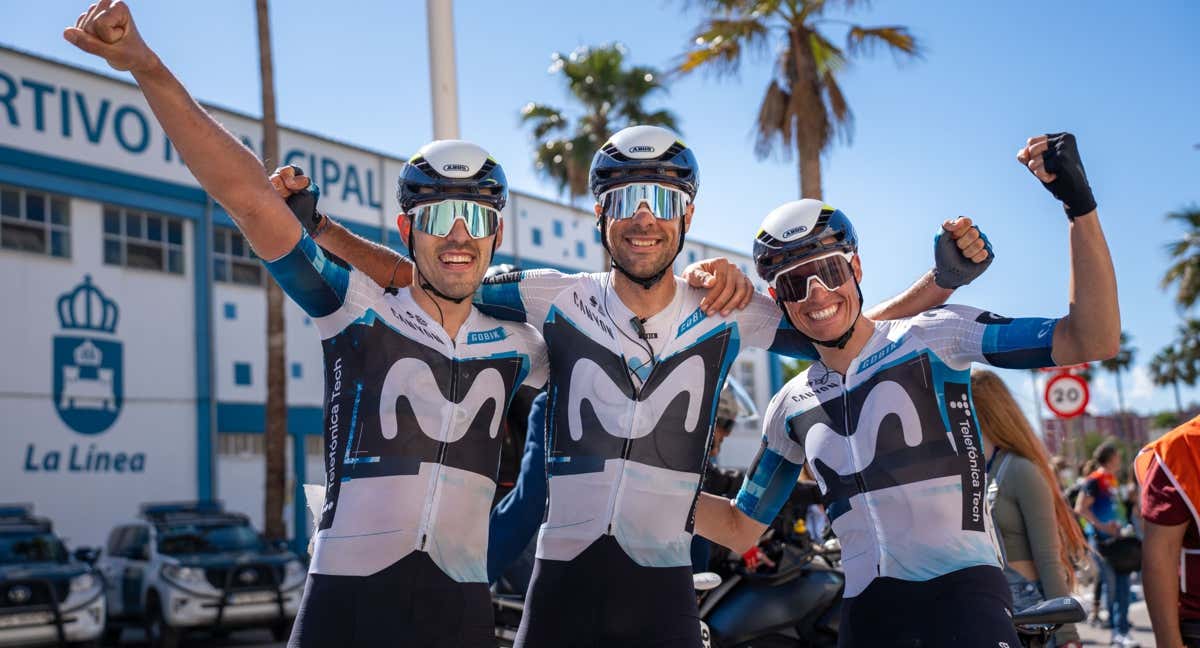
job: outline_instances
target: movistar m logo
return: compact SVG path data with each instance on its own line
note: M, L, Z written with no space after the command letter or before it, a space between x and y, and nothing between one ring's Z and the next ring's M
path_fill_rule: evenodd
M474 419L488 400L494 401L493 413L488 429L490 437L496 438L507 395L504 378L498 370L491 367L484 369L477 374L465 395L459 402L453 403L445 397L431 369L424 361L410 357L396 361L387 372L380 392L379 417L382 436L390 441L399 433L396 409L397 400L405 397L414 415L412 423L427 437L436 441L453 443L464 437ZM453 405L454 412L446 412Z
M695 432L699 423L706 373L704 358L700 355L693 356L676 365L672 370L647 397L631 407L631 399L600 365L588 358L580 358L573 367L570 380L568 409L569 431L572 440L579 441L583 436L582 405L587 401L598 420L604 422L605 431L620 438L635 439L647 436L658 424L670 404L681 394L687 395L687 408L683 423L684 432Z

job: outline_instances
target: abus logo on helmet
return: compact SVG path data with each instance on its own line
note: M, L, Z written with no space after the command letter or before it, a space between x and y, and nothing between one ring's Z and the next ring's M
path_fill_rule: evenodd
M784 238L790 238L791 236L805 232L808 230L808 226L801 226L795 227L785 231L782 236Z
M637 145L629 148L630 153L654 153L656 149L652 146L644 145Z
M470 168L466 165L462 164L446 164L442 167L444 171L455 171L468 172Z

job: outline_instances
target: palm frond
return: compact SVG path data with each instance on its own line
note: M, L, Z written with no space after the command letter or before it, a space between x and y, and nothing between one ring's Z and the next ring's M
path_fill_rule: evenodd
M873 55L880 46L886 46L888 50L898 62L906 58L922 58L922 49L915 37L906 27L900 26L865 27L858 25L852 25L847 34L847 49L853 55Z
M761 53L765 52L769 30L763 18L737 18L715 17L704 22L694 35L692 47L679 58L674 68L677 73L687 74L697 70L703 70L718 76L734 75L738 72L744 52Z
M755 129L755 154L760 159L766 159L774 152L778 152L783 160L791 159L793 149L794 123L789 108L792 102L791 94L774 79L768 86L761 103Z
M830 113L832 117L832 124L835 130L847 144L852 143L854 118L834 73L830 71L823 75L823 84Z

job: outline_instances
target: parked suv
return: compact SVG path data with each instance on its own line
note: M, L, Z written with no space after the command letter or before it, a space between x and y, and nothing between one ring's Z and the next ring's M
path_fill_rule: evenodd
M294 553L265 542L244 514L226 512L218 501L142 505L140 520L113 528L99 564L108 582L109 640L118 638L123 626L143 626L153 647L175 647L186 630L201 629L220 635L241 627L268 627L278 641L286 640L297 612L306 577L306 567Z
M97 571L83 559L94 558L94 550L79 549L76 556L70 555L59 538L55 536L51 521L33 515L33 505L0 505L0 646L28 646L46 643L94 645L104 630L105 620L104 582Z

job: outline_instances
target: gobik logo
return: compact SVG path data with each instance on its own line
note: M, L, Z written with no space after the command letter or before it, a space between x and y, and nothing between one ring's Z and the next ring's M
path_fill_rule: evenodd
M123 403L123 379L122 344L114 338L118 321L118 307L92 284L90 275L85 275L83 282L70 291L60 296L57 302L57 314L64 333L53 338L53 400L57 413L65 424L78 433L92 435L104 432L116 421Z

